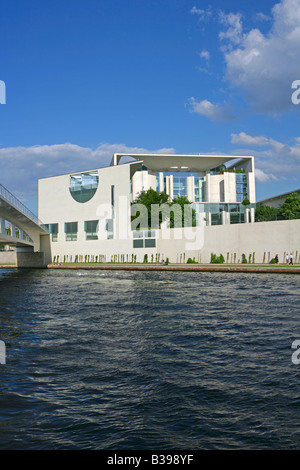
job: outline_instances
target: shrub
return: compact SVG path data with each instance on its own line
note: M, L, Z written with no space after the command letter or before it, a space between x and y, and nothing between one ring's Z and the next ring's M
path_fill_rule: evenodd
M189 264L196 263L196 261L194 259L190 258L188 258L187 263Z
M223 255L221 253L220 256L218 256L215 254L211 253L211 263L214 264L224 263L225 261L225 259Z
M242 262L243 264L247 264L247 259L244 253L242 255Z

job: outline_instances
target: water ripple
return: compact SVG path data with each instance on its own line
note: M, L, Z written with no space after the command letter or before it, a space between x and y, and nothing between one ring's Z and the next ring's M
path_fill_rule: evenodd
M210 273L92 271L2 270L0 274L0 339L6 342L8 364L0 366L0 449L260 449L298 449L300 444L299 408L300 404L299 367L291 362L291 344L294 339L300 339L299 316L299 276L293 275Z

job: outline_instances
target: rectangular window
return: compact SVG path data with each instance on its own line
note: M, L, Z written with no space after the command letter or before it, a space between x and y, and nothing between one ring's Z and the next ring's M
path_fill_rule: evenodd
M114 230L113 223L113 219L106 219L106 227L107 235L107 239L113 239L114 237L114 233L113 228Z
M94 220L90 221L85 221L84 224L84 228L86 235L86 240L98 240L98 220Z
M115 214L115 192L114 190L115 188L113 184L111 187L111 198L112 214L112 218L114 218Z
M156 239L145 239L145 248L155 248L156 246Z
M46 224L44 225L47 230L48 230L51 235L51 241L53 242L57 242L58 240L58 223L54 223L56 224Z
M244 174L236 174L236 201L238 202L242 202L246 197L247 199L247 176Z
M144 232L142 231L136 231L134 232L133 233L133 238L137 239L139 238L143 238L144 234Z
M68 222L70 223L65 223L65 227L66 241L77 241L78 223L79 222Z
M58 240L58 223L53 223L55 224L49 224L49 231L51 234L52 242L57 242Z
M134 240L133 241L133 248L143 248L143 239L136 239Z
M204 178L202 177L195 177L194 181L195 197L195 202L203 202L205 197L204 188Z
M155 230L144 230L146 231L140 230L142 231L134 231L133 234L133 248L155 248L156 246L156 234Z

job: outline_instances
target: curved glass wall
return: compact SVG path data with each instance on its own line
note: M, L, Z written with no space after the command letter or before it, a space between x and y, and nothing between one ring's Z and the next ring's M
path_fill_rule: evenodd
M74 175L71 175L70 180L70 188L69 186L70 193L74 200L80 203L84 203L90 200L94 195L98 187L99 178L97 171L93 171L89 172L86 172Z

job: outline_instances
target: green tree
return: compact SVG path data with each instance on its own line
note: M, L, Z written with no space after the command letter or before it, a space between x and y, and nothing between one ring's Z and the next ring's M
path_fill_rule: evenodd
M246 206L249 205L250 205L250 200L247 198L245 198L242 202L242 204Z
M277 208L265 205L261 205L256 207L255 214L255 220L258 221L269 221L276 220L278 214L278 210Z
M279 211L279 215L283 217L285 219L296 219L300 218L300 196L295 192L287 196L284 203L280 206Z
M169 200L169 196L163 192L158 192L151 188L146 191L143 189L132 203L132 207L133 205L140 204L146 207L148 218L148 227L139 227L142 229L151 228L151 215L152 211L151 206L154 205L159 206L163 204L167 204ZM159 213L159 227L165 218L163 213ZM132 214L131 220L133 221L140 216L140 211L137 211L133 216Z
M191 207L191 203L186 196L176 196L169 205L171 209L177 206L179 210L175 210L170 213L170 228L179 227L192 226L196 226L196 210Z
M191 203L186 196L177 196L171 201L169 201L169 196L163 192L158 192L151 188L146 191L141 191L132 203L132 210L134 207L134 215L132 212L131 220L133 221L142 215L137 206L133 206L139 204L145 206L147 213L147 221L145 221L144 225L148 223L148 227L144 226L140 226L139 229L154 228L159 228L162 222L169 220L170 222L170 228L188 226L196 226L196 211L191 207ZM158 221L158 226L152 226L155 220Z

